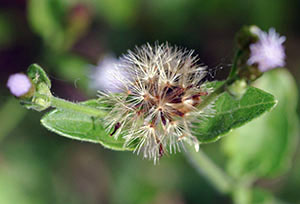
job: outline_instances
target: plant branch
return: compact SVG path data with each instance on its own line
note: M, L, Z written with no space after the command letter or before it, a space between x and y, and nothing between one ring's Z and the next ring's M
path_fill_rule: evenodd
M188 160L198 173L205 177L219 192L224 194L229 193L231 192L234 186L233 185L233 179L230 177L211 161L205 154L201 149L197 152L189 145L187 145L186 148L185 155Z
M231 72L227 80L221 85L216 89L209 95L197 106L198 110L202 110L203 109L210 104L220 95L225 92L227 87L231 85L234 81L238 79L237 73L237 66L238 58L239 58L241 54L241 50L238 50L235 55L232 67Z
M236 76L238 60L242 53L242 50L238 49L237 50L234 57L232 66L231 71L229 75L228 79L230 79Z
M227 83L228 85L227 81L225 82L220 86L216 89L203 100L197 107L198 110L202 110L203 109L213 102L214 102L215 99L220 95L226 91Z
M217 166L200 150L197 152L189 145L187 145L185 155L190 162L192 166L196 169L198 173L202 175L209 180L209 181L219 192L224 193L229 193L233 191L234 187L234 179L229 176L222 170ZM233 62L232 68L230 73L227 79L223 84L218 87L210 94L197 106L198 110L201 110L205 108L210 104L215 101L218 97L226 91L228 86L235 82L238 78L237 71L238 60L243 51L237 49Z
M105 112L97 108L91 107L92 106L87 106L83 104L78 103L74 103L63 99L52 96L50 99L51 103L51 106L56 108L59 109L63 109L67 110L81 113L94 117L103 117L107 114Z

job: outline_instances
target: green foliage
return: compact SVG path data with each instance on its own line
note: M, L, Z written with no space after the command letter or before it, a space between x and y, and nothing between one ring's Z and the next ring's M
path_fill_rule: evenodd
M28 4L28 19L31 25L33 30L43 38L50 47L57 49L61 46L64 40L64 35L63 26L61 21L61 17L63 6L59 0L30 0Z
M11 131L15 128L18 123L23 119L26 114L26 109L23 108L15 98L11 98L7 100L4 105L0 106L0 119L1 123L0 134L0 141ZM9 118L13 115L13 119Z
M269 192L263 189L257 188L252 188L254 189L248 188L244 188L241 187L237 188L233 195L233 197L234 203L241 204L283 204L282 202L278 200Z
M32 93L28 94L28 95L21 99L21 102L26 108L35 110L40 111L44 110L50 107L51 103L50 98L52 95L50 90L51 86L51 82L46 73L40 66L36 64L31 64L33 65L30 65L27 71L27 75L31 80L33 87L34 87Z
M294 151L298 133L298 120L296 115L297 95L297 91L295 83L292 77L287 70L281 69L266 73L258 80L256 84L259 87L275 95L279 102L273 111L237 130L231 133L231 135L224 140L223 144L225 151L229 157L228 166L228 170L230 174L237 178L246 177L259 177L272 176L281 172L289 167L289 163L291 159L291 155Z
M74 82L75 86L79 85L77 86L80 88L88 90L88 84L89 80L88 75L90 70L86 68L90 67L89 66L87 61L81 57L74 55L68 54L70 55L60 55L60 56L56 58L56 62L55 66L60 68L54 70L57 75L64 79L69 81L70 83Z
M51 89L51 82L46 73L38 64L34 64L30 65L27 71L27 74L30 79L36 84L41 83L45 83L49 89L50 87Z
M48 129L60 135L70 138L78 140L102 144L104 147L109 148L115 150L133 150L130 148L124 147L124 140L121 138L116 139L106 133L104 128L103 128L101 119L97 119L81 113L71 111L63 110L54 110L47 114L41 119L41 123ZM81 104L92 107L99 107L99 103L95 100L90 100Z
M249 87L245 94L241 99L237 100L232 97L227 93L222 94L215 102L215 113L210 117L204 120L195 128L196 136L200 142L212 142L217 140L223 135L227 133L232 129L237 128L241 126L264 113L272 108L276 103L274 96L259 89L253 87Z
M264 190L262 189L256 188L254 189L253 189L251 193L252 193L252 200L251 204L284 204L276 199L271 193Z
M133 24L136 19L137 11L138 11L139 1L135 0L102 0L100 1L95 1L97 7L101 16L107 20L109 24L115 27L126 27L132 24Z
M214 141L220 138L220 136L226 133L232 129L236 128L257 117L275 105L275 100L273 96L258 89L250 86L243 98L236 100L226 93L220 96L217 100L215 105L216 107L216 111L213 116L201 123L197 128L197 136L200 142L205 142ZM69 110L53 110L41 119L43 125L50 130L58 134L74 139L96 143L100 143L105 147L117 150L130 150L130 148L124 148L124 139L120 138L116 140L112 137L107 135L102 126L102 120L98 118L93 118L87 115ZM82 104L93 107L99 107L97 100L91 100Z

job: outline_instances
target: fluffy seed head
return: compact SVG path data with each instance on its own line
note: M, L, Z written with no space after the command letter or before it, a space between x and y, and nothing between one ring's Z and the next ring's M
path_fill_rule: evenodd
M91 85L90 83L91 88L101 90L99 91L117 93L121 91L122 91L122 83L120 79L120 77L124 78L128 77L126 72L119 68L118 63L119 65L119 60L111 55L107 55L100 61L99 62L97 66L93 68L90 78L91 78Z
M259 38L258 42L255 43L250 45L250 49L251 53L248 62L249 65L258 64L258 67L261 72L264 72L277 67L281 67L285 65L285 53L283 45L282 45L286 38L283 36L281 36L277 33L276 33L275 29L271 28L268 33L257 29L256 34L257 34Z
M200 111L197 110L197 106L202 100L211 90L205 87L202 82L207 72L205 67L197 65L197 58L192 55L194 51L181 50L176 47L172 47L166 44L152 46L148 44L136 49L135 52L130 51L121 58L119 69L129 77L120 77L116 73L115 78L120 80L116 85L123 89L120 94L100 93L100 100L109 104L110 112L104 120L107 128L111 136L124 138L126 147L136 143L135 152L142 153L144 158L154 159L155 163L163 154L175 152L183 147L183 141L195 146L196 150L199 148L199 143L192 130L194 124L201 121L202 118L208 114L208 109Z

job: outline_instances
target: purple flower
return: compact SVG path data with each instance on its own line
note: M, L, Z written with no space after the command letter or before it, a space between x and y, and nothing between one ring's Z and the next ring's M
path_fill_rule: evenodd
M121 67L120 62L119 60L111 56L105 56L92 71L91 76L91 85L90 83L91 88L106 92L115 93L121 92L124 87L124 82L126 82L129 74L123 69L121 69L125 67Z
M28 93L30 90L32 86L32 84L29 78L25 74L21 73L15 73L17 74L10 75L8 80L7 82L7 86L12 94L18 97L22 96Z
M277 33L276 32L274 28L271 28L268 33L260 30L258 30L254 33L258 35L259 39L256 43L250 45L250 57L247 63L250 65L257 64L258 64L259 71L264 72L277 67L281 67L285 65L285 53L284 48L282 44L287 39L283 36L281 36Z

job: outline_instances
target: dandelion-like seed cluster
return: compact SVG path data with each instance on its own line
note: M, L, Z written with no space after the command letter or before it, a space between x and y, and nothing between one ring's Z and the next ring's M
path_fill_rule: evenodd
M130 51L120 59L120 63L118 66L122 73L126 72L127 77L121 77L116 74L114 79L119 80L117 84L121 81L121 85L122 92L115 94L100 92L100 100L111 108L104 121L106 128L110 135L116 138L121 137L125 139L125 146L129 146L134 145L136 154L142 154L144 158L153 159L155 163L163 154L179 151L184 146L184 142L195 146L196 150L199 148L199 143L193 131L194 125L200 122L205 116L209 115L210 109L198 110L197 107L203 99L211 90L203 84L204 78L207 73L206 67L197 65L197 57L193 56L193 51L182 50L176 47L172 47L166 44L152 46L148 44L136 49L135 52Z
M281 36L277 33L276 33L275 29L271 28L268 33L260 30L256 31L259 38L258 42L254 43L255 44L250 45L250 49L251 53L248 62L249 65L258 64L258 67L261 72L264 72L277 67L281 67L285 65L285 53L284 49L283 44L286 39L284 36Z
M118 78L123 77L127 77L125 72L122 72L122 70L119 70L118 65L117 67L119 60L111 55L107 55L99 62L97 66L93 69L90 77L91 79L90 87L94 89L96 89L104 91L108 91L113 93L117 93L121 91L122 85L121 80L116 80L116 75L118 75Z

